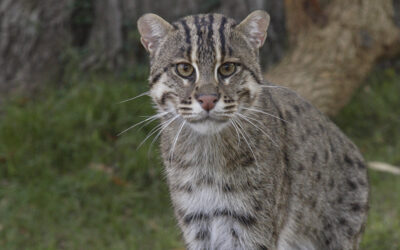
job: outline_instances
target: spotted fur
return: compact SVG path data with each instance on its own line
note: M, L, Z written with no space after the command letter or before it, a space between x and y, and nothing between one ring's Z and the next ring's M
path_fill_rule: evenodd
M261 249L305 249L357 249L365 223L368 206L368 182L363 158L352 142L325 116L291 90L268 83L263 78L258 60L258 50L264 42L270 17L264 11L255 11L240 23L222 15L212 14L188 16L170 24L154 14L147 14L137 21L143 44L150 54L151 63L150 80L150 93L162 118L161 149L176 217L188 249ZM198 95L213 95L218 97L214 108L209 111L203 110ZM183 62L192 65L195 73L186 79L176 72L176 65ZM217 69L226 62L234 63L236 70L230 77L222 77Z

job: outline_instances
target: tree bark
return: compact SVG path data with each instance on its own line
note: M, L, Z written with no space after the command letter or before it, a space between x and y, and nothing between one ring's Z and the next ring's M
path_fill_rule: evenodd
M96 68L105 66L107 69L112 70L122 63L120 57L120 53L123 46L122 27L123 18L122 13L122 7L119 0L95 0L94 24L91 30L88 47L89 51L89 55L83 62L81 66L85 69L89 68Z
M49 75L54 75L57 71L59 62L59 58L62 52L69 40L69 35L67 30L64 25L69 15L71 0L60 0L56 1L48 0L36 0L32 1L24 0L2 0L0 4L0 93L8 92L9 90L26 87L31 88L35 83L49 79Z
M396 23L396 17L399 6L395 5L396 1L388 0L330 1L324 9L317 5L319 1L299 0L284 0L287 13L287 24L291 48L279 64L266 73L266 78L271 81L292 88L328 115L335 115L349 100L354 92L379 58L400 51L400 30ZM304 9L307 4L316 4L312 9L313 16Z
M182 16L195 13L199 10L202 5L202 1L198 0L173 0L161 1L156 3L145 0L99 0L94 2L94 23L90 33L89 41L87 47L89 51L89 55L84 60L81 65L83 69L91 69L104 68L111 70L118 68L128 61L132 62L136 59L135 55L124 53L124 46L128 46L132 44L141 46L138 42L131 39L132 37L129 33L135 32L136 28L136 22L139 17L144 14L150 12L160 15L166 20L173 21Z

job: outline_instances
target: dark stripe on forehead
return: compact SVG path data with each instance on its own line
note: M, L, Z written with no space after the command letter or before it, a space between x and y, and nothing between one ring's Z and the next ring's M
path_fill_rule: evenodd
M186 38L185 40L188 46L187 51L187 55L189 59L191 55L191 37L190 30L185 20L181 20L181 23L185 31Z
M186 37L186 42L187 44L191 44L191 37L190 30L185 20L181 20L181 23L185 31Z
M196 15L194 18L194 22L196 29L198 38L197 36L197 46L201 46L200 45L202 42L202 37L201 26L199 20L199 16Z
M222 17L221 22L221 24L219 28L219 33L221 45L221 55L223 59L225 56L225 37L224 33L225 25L227 21L226 17Z
M214 21L214 17L211 13L210 15L208 15L209 22L208 27L208 41L211 47L212 51L214 50L213 33L213 28L212 28Z

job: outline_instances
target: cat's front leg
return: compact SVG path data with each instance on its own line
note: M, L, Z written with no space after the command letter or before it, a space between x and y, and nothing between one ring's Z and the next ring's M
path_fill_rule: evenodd
M238 222L236 218L232 218L229 216L223 216L211 217L199 214L186 219L186 225L183 231L187 244L188 249L193 250L247 250L252 249L257 250L274 249L260 242L261 239L255 238L253 230L255 229L253 225L243 225L243 222ZM190 224L189 219L197 220L201 220Z

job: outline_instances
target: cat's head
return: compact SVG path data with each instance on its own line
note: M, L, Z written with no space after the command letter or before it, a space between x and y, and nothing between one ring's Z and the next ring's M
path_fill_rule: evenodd
M269 23L269 15L263 11L255 11L238 24L232 19L219 14L197 15L185 17L171 24L155 14L146 14L138 20L138 28L141 35L141 42L150 55L150 93L160 112L169 112L176 115L180 115L196 131L203 133L218 131L238 112L243 108L251 106L258 94L262 77L259 61L258 50L264 43Z

